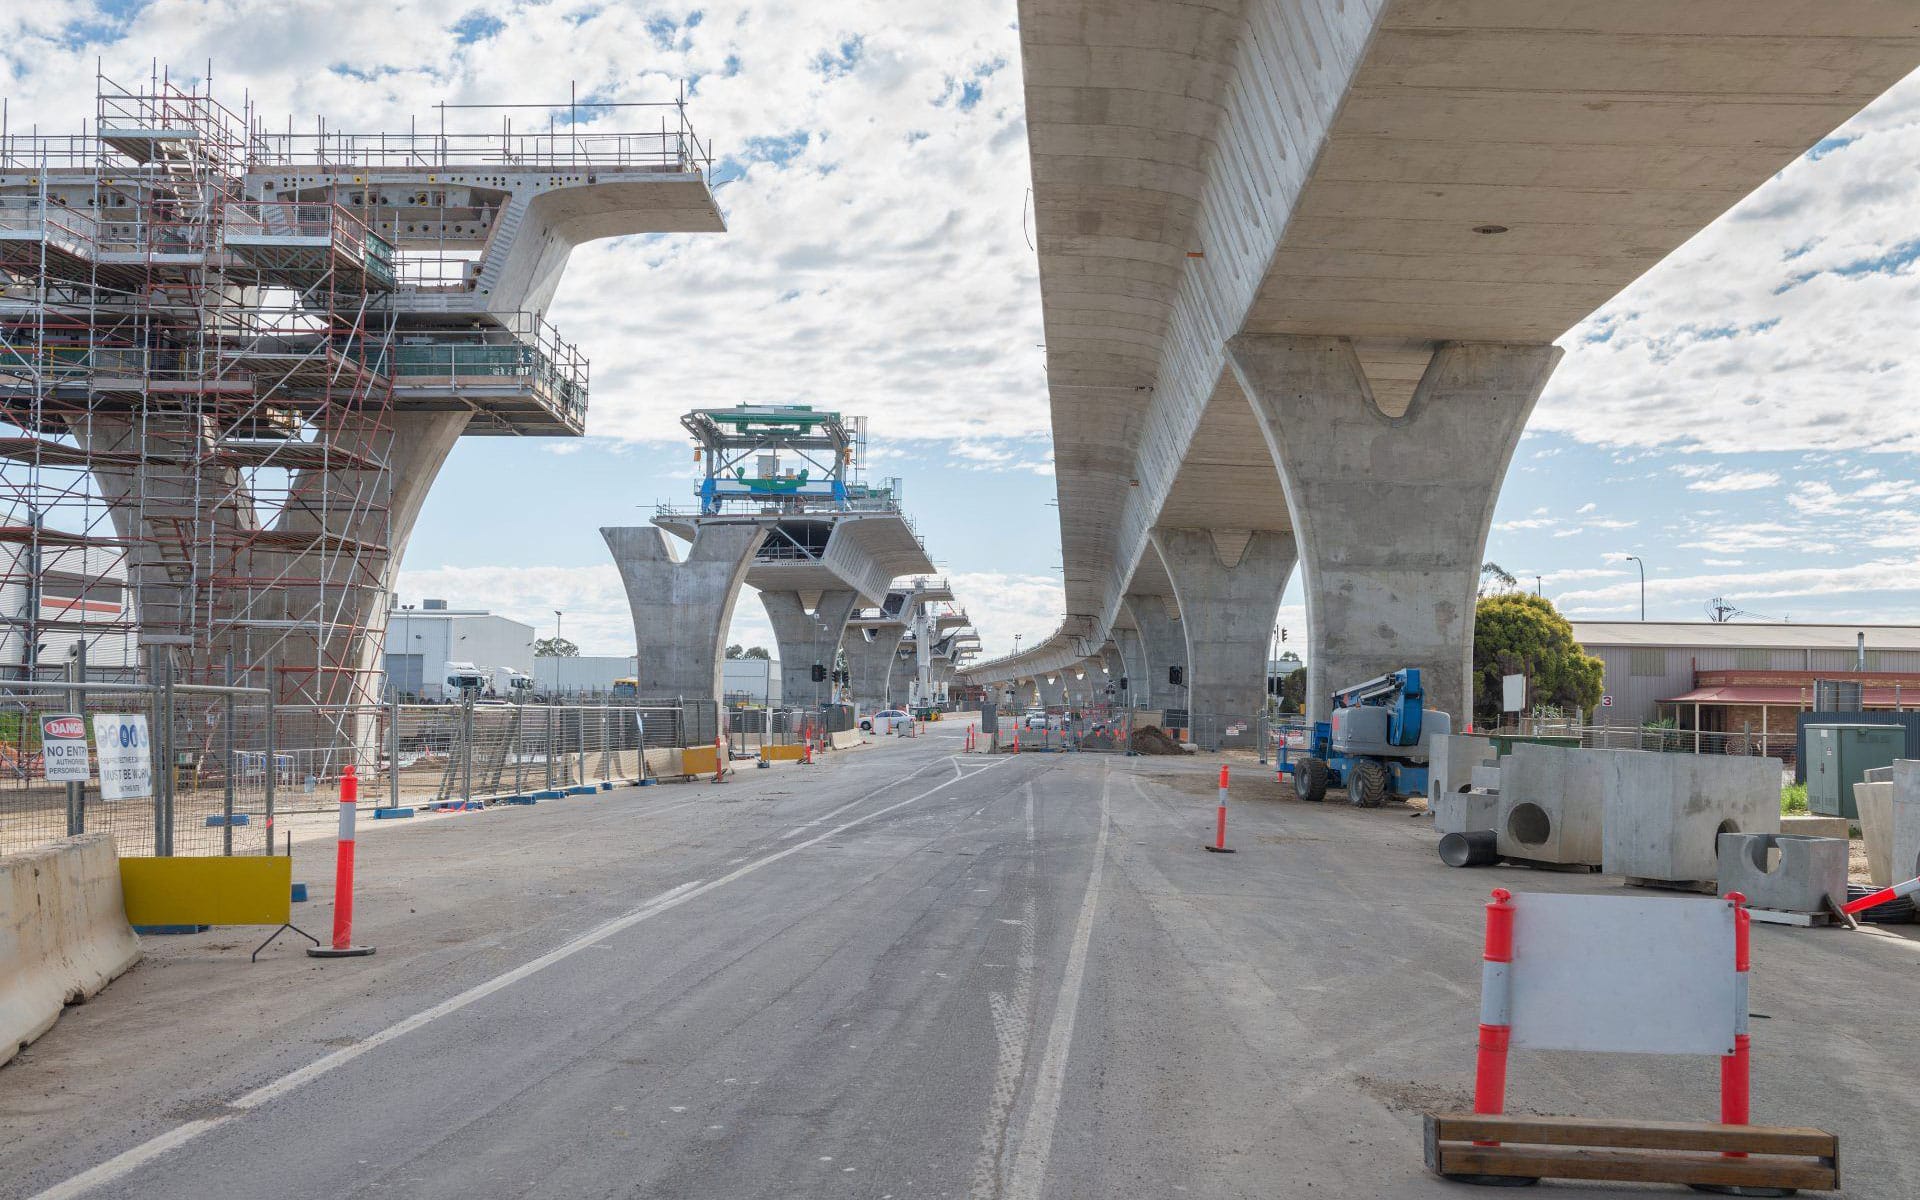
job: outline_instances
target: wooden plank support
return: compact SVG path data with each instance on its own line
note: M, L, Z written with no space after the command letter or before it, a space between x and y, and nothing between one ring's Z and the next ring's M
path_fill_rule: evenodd
M1822 1190L1836 1190L1839 1185L1837 1136L1817 1129L1722 1125L1714 1123L1609 1120L1585 1118L1428 1114L1425 1118L1426 1166L1442 1176L1494 1176ZM1722 1157L1737 1152L1746 1158Z

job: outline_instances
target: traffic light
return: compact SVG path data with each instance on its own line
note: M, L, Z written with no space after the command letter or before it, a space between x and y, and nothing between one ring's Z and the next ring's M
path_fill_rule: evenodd
M1168 671L1168 681L1170 686L1184 686L1183 672L1183 668L1178 665L1170 665Z
M827 676L825 667L821 664L816 663L812 666L811 673L811 678L813 682L822 682L826 680Z

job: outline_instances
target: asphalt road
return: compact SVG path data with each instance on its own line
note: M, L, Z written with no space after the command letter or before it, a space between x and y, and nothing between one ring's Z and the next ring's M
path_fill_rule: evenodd
M964 756L949 725L811 766L743 773L736 783L643 789L418 824L362 837L361 938L381 947L377 958L319 963L279 946L248 967L249 940L224 931L174 940L0 1073L0 1194L21 1196L254 1197L1226 1197L1459 1195L1420 1168L1419 1112L1465 1105L1470 1089L1480 903L1492 884L1602 890L1598 880L1439 868L1423 819L1297 803L1244 767L1234 809L1235 856L1208 855L1216 764L1091 755ZM1901 1149L1920 1112L1920 1055L1898 1031L1837 1016L1859 988L1913 977L1920 944L1898 937L1759 930L1756 940L1755 1120L1836 1126L1851 1138L1848 1196L1920 1195L1920 1165ZM1516 1055L1515 1110L1684 1118L1714 1114L1712 1061ZM297 918L324 927L325 898Z

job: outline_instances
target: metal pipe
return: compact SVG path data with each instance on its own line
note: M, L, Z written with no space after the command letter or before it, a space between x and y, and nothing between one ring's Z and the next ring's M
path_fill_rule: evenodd
M277 776L277 706L276 699L270 686L266 691L264 745L264 815L266 834L263 853L271 855L273 851L274 814ZM272 673L270 663L267 667L267 676L271 681ZM289 856L291 834L289 832Z
M234 776L234 729L235 708L234 695L229 691L225 697L223 719L224 788L223 807L223 855L231 856L233 852L233 828L235 799ZM234 658L230 649L225 656L224 678L230 686L234 678Z

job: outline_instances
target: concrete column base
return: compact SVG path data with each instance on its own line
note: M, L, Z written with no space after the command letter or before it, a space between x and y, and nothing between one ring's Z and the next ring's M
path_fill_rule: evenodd
M1191 671L1189 679L1189 723L1194 741L1205 749L1255 744L1265 701L1266 662L1279 602L1297 558L1293 536L1287 532L1159 529L1151 535L1179 598Z
M817 707L832 695L832 673L836 668L845 626L859 599L850 588L805 595L796 591L761 590L760 597L775 633L781 661L782 703L785 707ZM825 681L814 681L813 668L818 663L828 675Z
M1308 616L1307 712L1315 720L1326 719L1331 691L1404 667L1420 667L1428 705L1455 715L1458 729L1470 718L1472 637L1479 572L1498 491L1526 420L1562 353L1552 345L1444 343L1435 350L1404 414L1392 417L1380 409L1353 344L1345 338L1253 334L1228 341L1228 361L1253 407L1280 475L1303 560Z
M666 532L653 526L605 528L601 531L616 562L628 596L636 633L639 688L642 698L720 699L723 693L722 662L725 640L744 578L768 532L764 526L738 524L702 524L684 561L676 560Z

